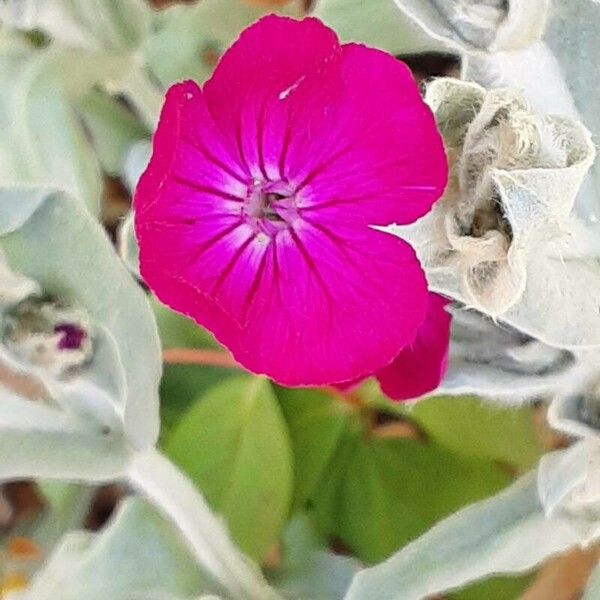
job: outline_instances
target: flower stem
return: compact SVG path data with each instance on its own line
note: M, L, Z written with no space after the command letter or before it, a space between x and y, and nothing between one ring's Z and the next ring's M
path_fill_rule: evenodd
M232 355L225 350L196 349L188 348L173 348L163 350L163 362L166 364L179 364L217 367L233 369L244 370L242 366L236 362ZM343 391L331 386L319 387L320 391L349 406L354 410L364 408L364 402L358 394Z
M171 349L167 349L163 351L163 361L168 364L185 364L209 366L230 368L235 369L242 369L242 367L236 362L231 354L225 351L217 350L182 348L175 348Z

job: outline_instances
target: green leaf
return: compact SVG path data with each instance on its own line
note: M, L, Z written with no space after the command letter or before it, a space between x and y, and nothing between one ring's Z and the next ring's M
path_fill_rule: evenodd
M356 431L346 431L343 436L326 471L320 481L316 491L307 503L307 509L316 522L319 532L328 539L339 538L342 518L342 509L345 502L345 483L348 472L353 468L350 462L353 455L356 442Z
M344 600L417 600L452 590L494 574L525 573L553 554L564 551L578 543L579 536L575 528L565 518L546 518L538 496L535 473L530 473L496 496L468 507L439 523L429 531L383 563L357 573Z
M167 453L188 475L205 495L212 508L223 515L234 539L245 552L256 559L262 559L279 536L289 511L292 492L292 460L287 430L271 385L265 378L240 376L228 380L213 388L198 400L174 431L167 446Z
M299 509L316 490L329 466L353 415L347 406L323 392L310 389L291 389L276 387L276 393L289 428L294 457L295 484L294 489L294 506Z
M160 388L161 404L161 421L162 427L161 436L164 444L168 439L173 428L197 398L215 384L239 373L237 369L199 365L166 364ZM158 325L163 348L196 348L223 351L223 349L209 332L188 318L171 310L153 298L151 303Z
M523 593L532 580L531 576L525 576L521 577L497 577L469 586L462 590L453 593L449 596L453 600L503 600L520 598Z
M370 379L358 390L369 406L384 413L399 416L416 424L427 439L461 456L477 459L499 462L522 471L532 468L544 451L536 431L534 420L534 409L530 406L516 407L486 402L471 396L431 396L414 403L399 403L391 401L383 395L376 381Z
M78 105L79 111L90 133L93 145L104 170L111 175L118 176L122 171L127 152L134 143L148 137L149 132L119 101L106 94L93 90L86 95Z
M146 41L146 57L150 68L164 87L183 79L193 79L201 83L210 76L219 57L234 41L243 29L270 11L267 7L261 7L242 0L203 0L190 5L177 5L156 14L154 32ZM299 15L301 3L294 0L284 10L284 14Z
M164 371L160 386L161 442L162 447L168 446L170 437L179 422L201 394L205 393L212 387L239 374L236 370L232 369L208 366L168 364L164 366Z
M135 596L146 598L155 594L195 595L206 588L197 567L180 540L177 532L158 515L154 509L139 499L126 499L121 505L116 515L105 530L98 534L80 531L65 536L42 570L36 575L22 600L54 600L58 598L65 600L127 600Z
M543 452L541 443L537 436L534 425L532 407L516 408L484 403L479 399L467 397L430 397L419 402L413 407L405 407L406 415L418 423L432 441L460 455L473 458L502 462L524 471L533 467Z
M361 559L370 562L380 561L423 532L441 518L467 504L496 492L508 483L509 477L489 462L463 459L437 446L410 439L367 439L362 435L355 436L352 450L348 452L344 462L345 472L341 488L341 498L337 520L337 534Z
M157 322L162 343L164 349L175 348L195 348L222 349L222 347L207 330L198 325L191 319L168 308L153 297L151 300L151 305Z

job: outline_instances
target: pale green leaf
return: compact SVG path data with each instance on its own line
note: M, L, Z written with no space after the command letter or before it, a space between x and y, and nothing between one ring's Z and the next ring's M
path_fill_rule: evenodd
M310 600L342 600L352 578L361 567L361 563L352 557L337 555L325 549L316 535L308 518L303 515L298 515L291 520L283 534L282 541L283 563L270 577L273 582L289 599L310 598Z
M36 575L23 599L48 600L106 600L128 600L134 597L146 598L159 593L177 594L188 597L201 591L203 584L199 570L189 555L174 529L159 516L154 509L139 499L128 499L123 501L116 515L103 532L96 534L81 531L69 534L60 543L42 570Z
M411 19L398 9L393 0L371 0L367 3L362 0L320 0L316 4L313 14L335 30L342 42L360 42L396 55L401 54L409 54L427 51L448 51L448 46L429 36Z
M122 168L122 176L126 185L132 194L136 187L140 177L148 165L152 151L152 147L150 141L139 141L128 148Z
M181 79L193 79L200 83L204 82L211 74L219 57L234 41L243 30L262 16L270 12L267 7L242 0L203 0L190 5L176 5L156 15L154 31L147 40L145 49L147 60L151 70L165 87ZM300 15L301 2L294 0L284 10L285 14Z
M86 313L91 323L94 346L91 362L85 366L79 376L63 381L52 376L41 367L31 368L32 374L41 379L55 401L73 413L68 417L78 424L69 427L81 437L80 423L98 433L98 465L111 456L106 447L112 436L121 437L134 447L145 448L155 443L158 432L158 384L162 367L157 330L144 293L126 271L101 227L71 198L59 194L43 195L37 192L30 194L23 190L13 190L12 194L0 193L0 244L11 268L37 282L43 293L69 303ZM56 437L60 437L60 423L66 416L58 412L48 426ZM80 439L82 459L95 451L92 444L85 448L86 437ZM13 421L12 429L27 429L27 412L18 428ZM10 437L0 436L8 445ZM72 449L73 459L77 459L77 451ZM56 406L49 406L47 410L56 410ZM40 430L45 428L40 418Z
M148 137L148 131L120 102L108 95L92 89L81 101L78 105L79 112L91 136L93 146L104 170L110 175L117 176L122 172L128 152L133 144Z
M4 186L17 185L36 185L49 190L64 191L74 196L95 215L99 210L102 185L98 161L70 103L66 87L57 73L61 68L67 70L78 82L77 73L72 70L74 63L67 55L58 56L50 51L15 50L9 39L0 44L0 127L3 132L0 148L0 178ZM88 83L83 83L78 92L83 91Z
M149 30L151 16L151 7L143 0L5 0L0 10L0 19L6 26L27 31L42 30L58 43L66 46L106 51L117 54L136 49Z
M204 499L190 480L159 452L151 450L136 456L129 475L130 483L147 498L178 528L181 535L198 564L202 566L215 582L219 583L228 593L230 600L281 600L276 591L268 586L257 567L235 548L221 520L212 513Z
M597 600L600 596L600 566L597 566L592 573L585 590L584 594L580 600Z
M132 274L137 277L141 277L139 271L139 249L135 235L134 220L133 212L131 210L121 222L118 231L118 251L125 264Z

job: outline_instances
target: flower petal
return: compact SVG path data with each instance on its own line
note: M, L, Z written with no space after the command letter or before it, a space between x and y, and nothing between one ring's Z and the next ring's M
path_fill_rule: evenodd
M414 338L416 329L424 319L427 299L425 278L412 249L406 244L398 245L392 237L367 230L362 237L340 244L307 226L297 232L284 232L269 248L265 270L259 284L255 289L253 301L242 336L237 339L221 339L230 349L239 362L254 372L265 373L284 385L322 385L368 375L397 355L401 348Z
M306 18L301 21L271 15L261 19L242 33L240 37L227 51L221 59L212 77L204 86L207 104L211 113L221 129L229 138L237 143L239 155L249 166L255 178L270 175L274 178L279 178L278 164L287 126L287 114L271 110L280 102L279 98L331 55L341 51L336 34L315 18ZM274 135L269 141L265 131L267 127Z
M447 369L451 316L444 308L450 301L434 293L430 293L428 310L426 319L419 329L414 342L405 348L391 364L376 373L376 377L379 381L383 392L393 400L408 400L418 398L437 388L441 382Z
M424 104L410 71L403 63L380 51L349 43L313 73L305 78L288 98L290 118L290 139L284 166L285 176L300 187L305 205L326 209L327 220L333 223L350 221L357 226L412 222L427 213L444 190L447 180L447 163L442 141L429 108Z
M323 385L367 376L390 362L412 340L425 317L428 296L424 274L412 248L399 239L374 229L369 225L409 221L426 212L445 184L446 166L442 145L433 121L405 67L380 52L356 46L339 46L335 34L313 18L300 22L269 16L248 29L226 54L203 91L189 81L170 89L154 141L154 155L135 195L136 223L142 276L161 300L210 329L244 367L287 385ZM281 202L286 203L266 214L263 202Z

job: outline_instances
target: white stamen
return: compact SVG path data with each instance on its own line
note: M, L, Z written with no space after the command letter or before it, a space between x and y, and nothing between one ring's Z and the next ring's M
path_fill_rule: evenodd
M285 100L300 84L300 83L304 80L305 76L302 76L295 82L290 86L281 92L278 96L279 100Z

